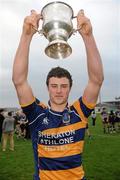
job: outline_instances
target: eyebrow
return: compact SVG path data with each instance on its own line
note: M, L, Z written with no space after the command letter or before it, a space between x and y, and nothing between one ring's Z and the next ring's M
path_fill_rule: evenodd
M49 84L52 85L59 85L56 83L51 83L53 84ZM70 85L66 83L62 83L64 84L59 84L62 85Z

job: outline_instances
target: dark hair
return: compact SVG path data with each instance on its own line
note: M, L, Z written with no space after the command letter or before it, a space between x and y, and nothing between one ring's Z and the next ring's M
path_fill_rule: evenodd
M8 111L8 116L12 116L12 112L13 113L11 110L9 113Z
M0 114L1 113L5 110L1 108L0 110Z
M101 110L105 111L106 109L106 107L102 107L104 108Z
M60 78L65 77L69 80L70 86L71 89L72 85L72 77L68 70L65 69L60 67L54 67L56 68L52 68L49 72L47 76L46 83L47 87L49 83L49 79L52 77L55 77Z
M110 114L112 114L113 116L114 113L112 109L110 112Z

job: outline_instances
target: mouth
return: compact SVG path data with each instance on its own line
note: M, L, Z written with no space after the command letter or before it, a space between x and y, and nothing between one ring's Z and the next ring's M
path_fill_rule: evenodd
M56 95L55 98L63 98L63 96L61 95Z

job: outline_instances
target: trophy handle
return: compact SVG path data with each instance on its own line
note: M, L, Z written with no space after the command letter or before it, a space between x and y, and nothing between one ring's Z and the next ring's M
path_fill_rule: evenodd
M39 33L37 34L43 35L43 30L41 28L40 30L33 26L31 27L37 32ZM43 19L42 14L40 19L44 20Z
M37 34L43 35L43 30L42 29L38 30L36 27L32 26L33 29L37 32L39 33Z
M80 28L76 29L73 28L72 34L75 35L75 33L77 33L80 29L81 31L82 25ZM72 19L77 18L77 16L73 16Z
M33 26L32 27L37 33L38 31L38 34L42 35L40 36L44 35L44 32L41 28L40 30ZM75 29L73 27L72 33L71 34L75 35L75 33L76 33L83 27L79 27L81 28ZM73 16L72 19L77 18L77 16ZM43 19L42 16L41 19Z
M74 36L76 32L77 33L80 29L81 30L82 27L81 27L77 29L73 29L72 33Z

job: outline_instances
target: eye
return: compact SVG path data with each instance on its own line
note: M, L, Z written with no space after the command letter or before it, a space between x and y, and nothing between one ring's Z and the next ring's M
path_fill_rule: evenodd
M63 83L62 88L67 88L68 86L68 84L64 84Z
M53 88L56 88L58 86L55 84L51 84L52 89Z

